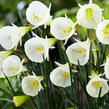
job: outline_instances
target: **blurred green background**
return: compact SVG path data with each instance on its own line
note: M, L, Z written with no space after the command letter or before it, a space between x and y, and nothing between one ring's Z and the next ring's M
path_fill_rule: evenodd
M27 24L27 23L25 15L26 8L28 7L29 3L33 1L34 0L0 0L0 28L4 26L5 25L10 25L12 23L17 24L15 25L22 26L23 24ZM51 14L54 17L64 16L65 14L73 20L76 20L76 14L79 8L78 5L79 2L82 5L89 2L88 0L38 0L40 1L47 5L48 7L50 3L52 3ZM0 109L14 109L13 104L9 102L6 102L6 100L2 101L4 99L1 99L2 98L6 97L9 98L4 93L6 93L1 90L3 89L9 92L10 91L8 91L6 86L8 86L7 83L8 82L4 79L0 79L0 103ZM105 19L109 19L109 0L93 0L94 2L95 3L99 5L100 7L104 9L103 14L103 15ZM21 86L20 85L18 81L15 80L18 80L14 77L15 78L10 78L12 84L16 92L17 90L20 94L21 89L19 89L17 88ZM30 107L26 108L24 109L31 109L31 107L29 108ZM21 22L21 18L22 20L24 22Z

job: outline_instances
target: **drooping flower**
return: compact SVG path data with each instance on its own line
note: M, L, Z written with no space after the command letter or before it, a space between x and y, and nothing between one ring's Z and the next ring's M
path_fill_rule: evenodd
M26 42L24 46L25 50L25 52L27 56L31 61L35 62L39 62L39 63L43 62L43 58L47 59L48 57L49 59L49 48L52 48L52 46L56 41L56 39L55 38L51 38L45 39L41 38L36 35L35 34L36 37L30 39Z
M22 89L24 93L25 94L31 96L35 96L39 93L37 92L40 92L41 88L42 90L43 88L41 84L42 79L43 81L43 77L42 76L38 76L34 75L35 76L31 75L27 75L29 76L24 77L22 81Z
M80 64L80 65L84 65L88 62L89 58L90 44L89 40L82 42L81 41L77 41L77 42L71 45L67 48L66 53L68 57L70 62L76 65L78 65L78 60Z
M97 5L92 3L92 0L90 0L89 4L88 4L81 6L80 7L80 8L77 13L77 23L82 26L89 29L94 29L98 26L96 25L102 21L102 9L98 6Z
M109 20L105 20L101 22L97 25L96 34L99 41L104 44L109 44Z
M95 76L91 77L91 79L88 83L86 87L86 89L89 95L95 98L99 97L99 94L101 98L103 96L108 92L109 88L109 87L107 83L107 80L100 78L99 75L93 75Z
M10 50L14 48L15 46L16 48L19 42L22 37L23 36L30 30L32 29L32 26L16 27L18 26L4 26L4 27L0 29L0 43L3 48L7 50Z
M42 3L38 1L34 1L31 3L30 4L26 11L26 17L28 22L36 27L38 27L42 25L47 24L49 21L51 16L50 15L50 10L51 4L49 8L45 5Z
M15 96L13 97L13 101L16 107L19 107L20 106L27 101L30 97L25 95L23 96Z
M5 59L13 52L11 51L1 51L0 54L0 78L4 78L4 75L2 69L2 64Z
M10 55L12 56L8 56L3 62L2 65L3 73L8 77L10 77L18 74L24 71L28 71L27 70L23 65L22 66L23 62L21 62L19 57L15 55Z
M56 39L61 40L68 40L75 32L75 28L74 30L75 26L75 25L72 20L66 17L59 17L57 18L56 18L52 21L50 31L51 33Z
M70 86L71 86L71 82L70 73L69 65L67 62L66 64L62 64L61 66L61 64L51 72L50 77L51 82L55 85L57 86L64 87L64 88Z

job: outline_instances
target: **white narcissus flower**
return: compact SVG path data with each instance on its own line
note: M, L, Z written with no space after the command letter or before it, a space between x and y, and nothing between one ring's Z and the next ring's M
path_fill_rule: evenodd
M96 34L99 41L104 44L109 44L109 20L105 20L101 22L97 25Z
M101 98L103 96L107 93L108 93L109 87L107 83L107 80L103 79L98 76L95 76L92 78L91 79L88 84L87 83L86 89L89 95L95 98L99 97L99 93ZM101 89L101 94L100 92Z
M43 77L41 76L37 76L33 75L35 76L29 75L25 77L24 77L22 81L22 89L24 93L25 94L31 96L36 96L41 89L43 89L42 85L41 84L42 79L43 81Z
M48 57L49 59L49 48L52 48L52 46L56 41L56 39L55 38L51 38L45 39L41 38L36 35L35 36L37 37L32 38L27 41L26 42L24 46L25 50L25 52L27 56L31 61L40 63L43 62L43 58L47 59Z
M27 70L22 64L23 64L23 61L21 62L19 57L15 55L10 55L12 56L8 56L3 62L2 65L3 73L8 77L10 77L18 74L24 71L28 71Z
M57 86L64 87L64 88L70 86L71 86L71 82L70 73L69 65L67 62L66 64L60 65L52 71L50 75L50 79L53 84Z
M34 1L31 3L30 4L26 11L26 15L27 21L36 27L38 27L42 25L47 24L49 21L51 16L50 15L50 10L51 4L49 8L45 5L42 3L38 1Z
M109 57L107 57L106 62L104 65L104 70L106 78L109 79Z
M82 26L89 29L94 29L98 26L96 25L102 21L102 9L98 6L97 5L92 3L92 0L90 0L90 3L82 6L80 6L80 8L77 13L77 23Z
M22 37L23 36L30 30L34 27L30 26L18 27L16 26L4 26L4 27L0 29L0 43L3 48L7 50L10 50L14 48L15 46L16 48L19 42Z
M61 40L68 40L75 32L74 27L75 29L75 25L72 20L66 17L60 17L56 18L52 21L50 31L51 33L56 39Z
M0 78L4 78L5 77L2 70L2 64L5 59L10 55L11 55L12 51L1 51L0 54Z
M71 45L67 48L66 53L68 57L70 62L76 65L78 65L78 60L80 64L80 65L84 65L88 62L89 58L90 45L89 38L88 40L83 42L79 41L78 41L75 43Z

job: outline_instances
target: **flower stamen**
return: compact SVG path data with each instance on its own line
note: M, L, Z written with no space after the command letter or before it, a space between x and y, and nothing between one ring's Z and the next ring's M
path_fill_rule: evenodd
M103 31L103 32L105 35L109 34L109 24L107 24L104 30Z
M34 14L36 13L33 13L33 19L39 21L39 17Z
M84 50L78 50L76 51L80 54L85 54L86 53L86 49L82 49Z
M44 47L40 47L36 49L39 51L44 51L45 48Z
M38 81L34 81L32 85L34 87L32 88L37 88L39 84L39 82Z
M17 69L13 67L9 69L12 71L15 71Z
M86 16L87 21L88 20L92 20L93 15L93 11L92 8L88 8L85 10Z
M94 87L99 88L100 86L100 81L94 81L92 84Z
M8 37L8 39L12 39L10 34Z
M62 77L67 78L68 76L68 72L64 72L66 71L62 72Z
M62 31L65 33L70 33L72 31L72 27L68 27Z

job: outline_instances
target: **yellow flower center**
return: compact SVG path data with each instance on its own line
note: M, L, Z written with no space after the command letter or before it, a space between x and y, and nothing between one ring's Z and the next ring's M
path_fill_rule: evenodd
M8 39L11 39L11 35L8 35Z
M15 71L17 69L13 67L9 69L12 71Z
M85 54L86 53L86 49L82 49L84 50L78 50L76 51L80 54Z
M39 51L44 51L45 48L44 47L40 47L36 49Z
M69 76L68 72L62 72L62 77L67 78Z
M39 17L34 14L36 13L33 13L33 19L39 21Z
M99 88L100 86L100 81L94 81L92 84L94 87Z
M70 33L72 31L72 27L68 27L63 30L63 31L66 35L66 33Z
M103 32L105 35L109 34L109 24L107 24L104 30L103 31Z
M37 88L39 84L39 82L38 81L34 81L32 85L34 87L32 88Z
M92 20L93 15L93 11L92 8L88 8L85 10L86 16L87 21L88 20Z

